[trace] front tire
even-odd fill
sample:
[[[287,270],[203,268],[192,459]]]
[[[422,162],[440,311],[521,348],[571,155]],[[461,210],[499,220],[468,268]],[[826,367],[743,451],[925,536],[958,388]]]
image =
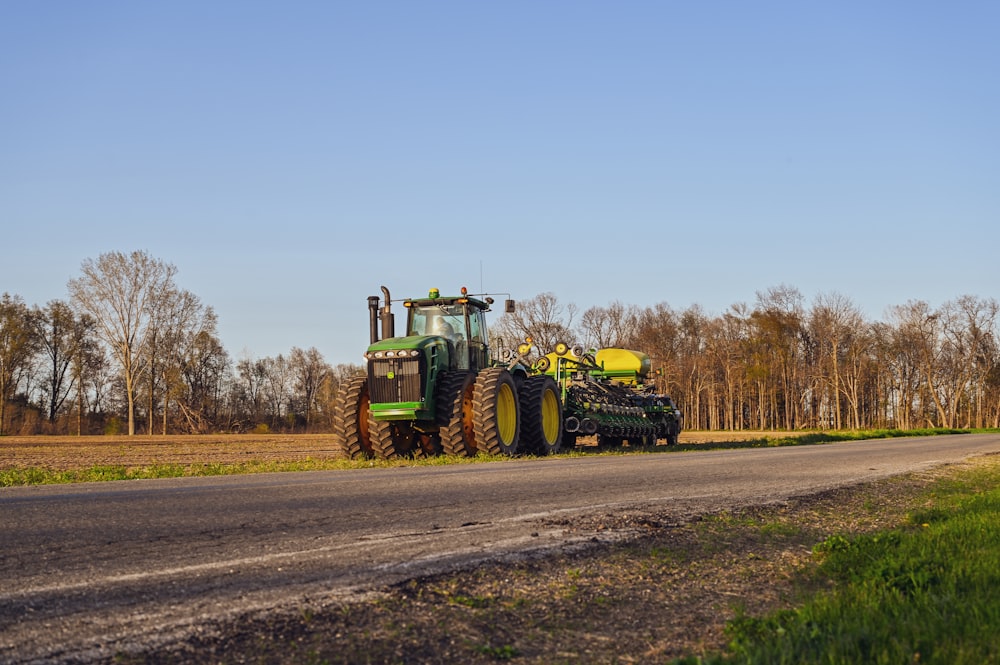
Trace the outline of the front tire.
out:
[[[385,460],[397,459],[412,453],[415,443],[416,436],[409,422],[376,421],[373,414],[369,413],[368,429],[371,448],[374,454],[379,458]]]
[[[333,434],[334,442],[348,459],[366,459],[374,456],[369,434],[369,421],[368,417],[370,401],[367,376],[355,376],[342,384],[336,398]]]

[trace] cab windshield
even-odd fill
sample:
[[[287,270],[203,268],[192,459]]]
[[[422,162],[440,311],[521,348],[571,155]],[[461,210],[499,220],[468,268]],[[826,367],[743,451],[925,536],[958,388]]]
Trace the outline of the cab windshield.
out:
[[[485,333],[481,328],[481,315],[466,316],[466,304],[435,304],[418,307],[414,307],[409,310],[408,325],[408,335],[436,335],[448,338],[457,342],[465,340],[468,334],[470,341],[485,342]],[[469,330],[465,329],[467,319],[469,324]],[[474,310],[473,314],[478,314],[478,310]]]
[[[408,324],[408,335],[438,335],[448,337],[453,337],[457,335],[465,336],[465,325],[464,306],[459,304],[451,305],[442,304],[415,308],[411,308]]]

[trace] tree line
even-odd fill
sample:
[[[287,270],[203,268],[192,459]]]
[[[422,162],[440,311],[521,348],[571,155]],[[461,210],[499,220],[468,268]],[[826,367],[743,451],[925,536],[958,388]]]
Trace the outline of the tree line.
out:
[[[233,360],[217,336],[215,312],[195,295],[176,285],[176,267],[138,250],[131,253],[111,252],[83,262],[80,276],[68,282],[69,298],[29,307],[19,296],[4,293],[0,298],[0,434],[146,434],[268,431],[297,432],[330,429],[334,394],[341,379],[360,370],[359,366],[331,366],[315,348],[292,348],[288,354],[262,358],[243,357]]]
[[[547,292],[519,303],[517,311],[501,315],[490,328],[496,350],[511,348],[530,336],[539,355],[553,349],[558,342],[588,348],[624,347],[642,351],[652,357],[657,391],[671,395],[683,411],[687,428],[736,430],[1000,427],[1000,354],[996,326],[999,305],[995,299],[963,296],[935,308],[920,300],[889,308],[887,321],[868,321],[849,297],[823,293],[807,306],[799,290],[782,285],[758,293],[755,304],[736,303],[721,315],[710,315],[697,305],[678,311],[663,302],[647,308],[616,302],[582,311]],[[232,359],[217,336],[215,311],[175,283],[176,267],[138,251],[127,254],[113,251],[83,262],[80,276],[68,282],[68,298],[30,307],[18,296],[5,293],[0,298],[0,434],[97,434],[330,431],[337,388],[347,378],[364,370],[360,365],[330,365],[315,348],[292,348],[286,356]]]
[[[997,300],[964,295],[935,308],[919,300],[889,308],[886,321],[868,321],[856,304],[842,294],[821,294],[808,306],[799,290],[783,284],[757,293],[755,305],[735,304],[721,315],[708,315],[697,305],[678,312],[665,303],[645,308],[617,303],[580,312],[574,305],[561,305],[553,294],[544,294],[519,306],[519,311],[500,320],[497,333],[516,338],[530,333],[540,349],[551,349],[560,339],[589,348],[622,347],[645,351],[663,375],[656,377],[658,390],[671,395],[683,410],[686,428],[721,430],[935,428],[1000,427],[1000,348],[997,332]]]

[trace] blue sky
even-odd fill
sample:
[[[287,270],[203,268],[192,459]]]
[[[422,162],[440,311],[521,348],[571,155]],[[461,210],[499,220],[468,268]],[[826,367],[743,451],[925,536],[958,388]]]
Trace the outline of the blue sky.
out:
[[[217,310],[220,336],[231,355],[261,357],[316,346],[331,363],[358,362],[367,341],[366,297],[386,284],[395,297],[422,295],[431,287],[454,293],[461,285],[528,299],[546,291],[582,310],[612,304],[700,306],[713,315],[778,284],[797,287],[809,302],[822,292],[847,295],[874,321],[912,298],[937,305],[960,296],[1000,297],[996,256],[1000,240],[1000,39],[1000,4],[993,2],[398,2],[52,2],[4,2],[0,15],[0,289],[38,305],[62,297],[83,261],[109,251],[143,250],[178,267],[177,282]]]

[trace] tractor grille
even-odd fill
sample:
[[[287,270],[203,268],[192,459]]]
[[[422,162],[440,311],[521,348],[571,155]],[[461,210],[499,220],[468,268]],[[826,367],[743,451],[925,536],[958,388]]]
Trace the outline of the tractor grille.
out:
[[[413,358],[374,359],[369,362],[368,371],[368,377],[371,403],[420,402],[423,396],[422,371],[424,364],[423,356]]]

